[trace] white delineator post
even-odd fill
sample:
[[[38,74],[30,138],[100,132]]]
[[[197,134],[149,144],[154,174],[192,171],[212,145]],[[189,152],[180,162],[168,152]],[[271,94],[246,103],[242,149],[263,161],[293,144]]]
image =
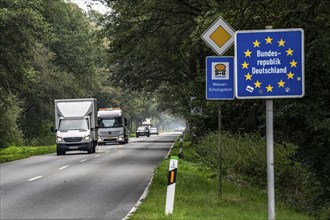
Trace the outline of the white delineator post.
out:
[[[175,195],[176,177],[178,165],[178,157],[176,156],[171,156],[169,167],[168,182],[167,193],[166,197],[166,201],[165,214],[168,215],[173,213],[174,201]]]

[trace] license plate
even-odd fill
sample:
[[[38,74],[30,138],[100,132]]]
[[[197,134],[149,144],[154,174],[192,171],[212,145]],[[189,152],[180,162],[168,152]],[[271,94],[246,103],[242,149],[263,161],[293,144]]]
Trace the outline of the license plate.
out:
[[[69,149],[78,149],[78,146],[70,146]]]

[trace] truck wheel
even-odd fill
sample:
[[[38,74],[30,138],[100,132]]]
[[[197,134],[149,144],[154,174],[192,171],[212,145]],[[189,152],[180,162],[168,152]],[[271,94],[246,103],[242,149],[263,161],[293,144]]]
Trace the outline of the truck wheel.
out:
[[[58,156],[63,155],[65,155],[65,150],[64,150],[59,147],[57,147],[56,150],[56,152]]]
[[[95,153],[96,151],[97,141],[93,141],[93,152],[91,153]]]
[[[87,152],[88,154],[92,154],[92,150],[93,152],[92,148],[88,149]]]

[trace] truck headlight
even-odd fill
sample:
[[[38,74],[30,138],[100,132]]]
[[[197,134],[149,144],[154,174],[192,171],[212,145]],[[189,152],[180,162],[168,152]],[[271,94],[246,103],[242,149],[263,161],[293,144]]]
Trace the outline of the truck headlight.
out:
[[[55,137],[57,138],[57,141],[62,141],[62,138],[59,136]]]
[[[90,139],[90,135],[88,135],[83,139],[87,140]]]

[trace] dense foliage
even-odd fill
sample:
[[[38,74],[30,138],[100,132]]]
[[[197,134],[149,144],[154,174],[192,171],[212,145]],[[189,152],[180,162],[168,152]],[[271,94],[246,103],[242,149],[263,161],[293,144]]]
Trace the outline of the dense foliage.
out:
[[[147,98],[142,101],[139,96],[124,88],[115,88],[107,82],[106,70],[107,68],[105,51],[107,47],[107,42],[104,37],[100,35],[100,29],[95,22],[100,16],[94,11],[89,14],[83,13],[77,5],[68,3],[63,0],[1,0],[0,5],[0,110],[0,147],[12,145],[35,145],[54,144],[55,140],[54,135],[50,133],[50,128],[54,123],[54,99],[95,97],[99,100],[98,107],[121,107],[128,111],[130,121],[141,121],[149,114],[149,108],[146,103],[152,104]]]

